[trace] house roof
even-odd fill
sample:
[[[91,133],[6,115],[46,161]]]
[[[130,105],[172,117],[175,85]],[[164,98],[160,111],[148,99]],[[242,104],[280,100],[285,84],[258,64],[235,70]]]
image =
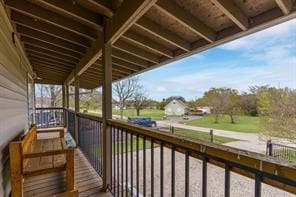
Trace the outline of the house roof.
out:
[[[60,84],[65,83],[72,83],[75,75],[80,75],[80,88],[94,88],[102,85],[102,67],[103,31],[106,32],[105,42],[112,44],[112,62],[113,80],[119,80],[154,68],[207,49],[258,31],[296,17],[295,0],[249,0],[245,1],[203,0],[107,0],[48,0],[44,1],[32,0],[9,0],[4,3],[18,35],[24,46],[27,56],[34,71],[38,77],[35,82]]]
[[[178,105],[184,108],[188,108],[188,107],[183,101],[175,99],[171,100],[165,107],[166,109],[166,107],[174,102],[176,102],[178,104],[180,104]]]

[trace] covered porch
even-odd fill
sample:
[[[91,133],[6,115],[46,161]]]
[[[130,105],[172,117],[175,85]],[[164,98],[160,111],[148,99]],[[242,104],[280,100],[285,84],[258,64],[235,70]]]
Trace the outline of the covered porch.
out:
[[[1,2],[1,9],[0,87],[1,124],[2,128],[0,142],[2,161],[0,179],[2,185],[0,192],[7,196],[12,192],[12,196],[47,196],[66,192],[63,174],[52,173],[25,179],[20,195],[10,183],[9,158],[5,152],[9,143],[28,131],[29,125],[34,124],[41,128],[62,127],[73,137],[77,145],[74,156],[74,186],[80,196],[214,196],[235,196],[237,190],[245,191],[247,195],[260,196],[292,196],[296,194],[296,169],[295,164],[279,161],[263,155],[202,141],[184,138],[112,119],[112,82],[120,80],[208,49],[294,18],[296,17],[296,5],[294,0],[231,1],[215,0],[208,1],[204,0],[173,1],[163,0],[137,0],[133,1],[121,0],[103,1],[99,0],[85,1],[62,1],[9,0]],[[36,83],[62,85],[62,108],[36,108],[35,103],[35,86]],[[102,86],[103,93],[101,118],[80,112],[79,89],[93,89]],[[69,108],[69,86],[75,86],[74,101],[74,109]],[[242,178],[246,180],[248,187],[240,183]],[[36,113],[47,116],[38,119]],[[55,114],[53,122],[51,114]],[[216,175],[211,173],[217,169]]]

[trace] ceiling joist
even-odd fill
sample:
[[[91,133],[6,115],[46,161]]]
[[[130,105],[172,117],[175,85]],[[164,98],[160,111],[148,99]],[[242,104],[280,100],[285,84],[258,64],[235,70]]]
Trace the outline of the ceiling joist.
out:
[[[189,13],[184,10],[174,2],[173,2],[169,0],[159,0],[155,5],[156,8],[159,9],[171,17],[175,18],[178,22],[185,26],[198,35],[202,37],[208,41],[212,43],[216,40],[216,33],[210,28],[204,24],[198,19],[197,19]]]
[[[85,37],[92,40],[96,39],[97,35],[97,31],[89,27],[77,22],[72,19],[65,17],[63,17],[59,14],[55,13],[36,5],[23,0],[14,0],[12,1],[7,1],[7,5],[13,10],[15,10],[24,14],[32,17],[35,19],[40,20],[58,27],[72,32]]]
[[[291,12],[293,5],[293,1],[291,0],[275,0],[277,4],[285,15],[287,15]]]
[[[232,0],[210,0],[227,16],[238,26],[243,30],[245,31],[248,29],[249,25],[248,17],[233,3]]]
[[[189,51],[191,50],[190,43],[186,41],[170,31],[162,27],[149,19],[145,17],[143,17],[137,21],[136,25],[148,32],[173,45],[180,48],[185,51]]]

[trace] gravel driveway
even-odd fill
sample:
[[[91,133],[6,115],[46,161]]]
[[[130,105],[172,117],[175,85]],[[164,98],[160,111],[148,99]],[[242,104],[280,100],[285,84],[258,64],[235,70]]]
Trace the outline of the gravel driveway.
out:
[[[208,197],[224,197],[224,169],[208,164]],[[231,173],[231,197],[243,197],[254,196],[254,180],[242,176],[235,173]],[[202,164],[200,160],[194,158],[190,158],[190,195],[195,197],[201,196],[201,170]],[[175,190],[177,197],[184,197],[185,179],[185,158],[184,154],[176,152],[175,158],[176,164],[175,179],[176,183]],[[164,196],[171,196],[171,150],[167,148],[164,148]],[[160,148],[154,148],[154,196],[160,196]],[[296,196],[264,184],[262,186],[262,197],[291,197]],[[151,155],[150,149],[146,149],[146,188],[147,196],[151,196]],[[141,193],[143,190],[143,151],[139,151],[139,158],[140,163],[139,167],[140,171],[139,177]],[[134,168],[133,172],[134,188],[136,188],[136,169],[135,171],[136,152],[133,153],[134,161]],[[129,163],[130,161],[130,154],[129,156]],[[130,172],[129,174],[129,181],[130,179]]]

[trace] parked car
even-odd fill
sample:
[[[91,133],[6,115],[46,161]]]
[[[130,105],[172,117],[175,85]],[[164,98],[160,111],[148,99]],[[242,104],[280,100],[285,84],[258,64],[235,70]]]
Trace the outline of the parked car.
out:
[[[153,120],[149,117],[128,117],[128,122],[134,124],[147,127],[155,127],[157,126],[156,121]]]

